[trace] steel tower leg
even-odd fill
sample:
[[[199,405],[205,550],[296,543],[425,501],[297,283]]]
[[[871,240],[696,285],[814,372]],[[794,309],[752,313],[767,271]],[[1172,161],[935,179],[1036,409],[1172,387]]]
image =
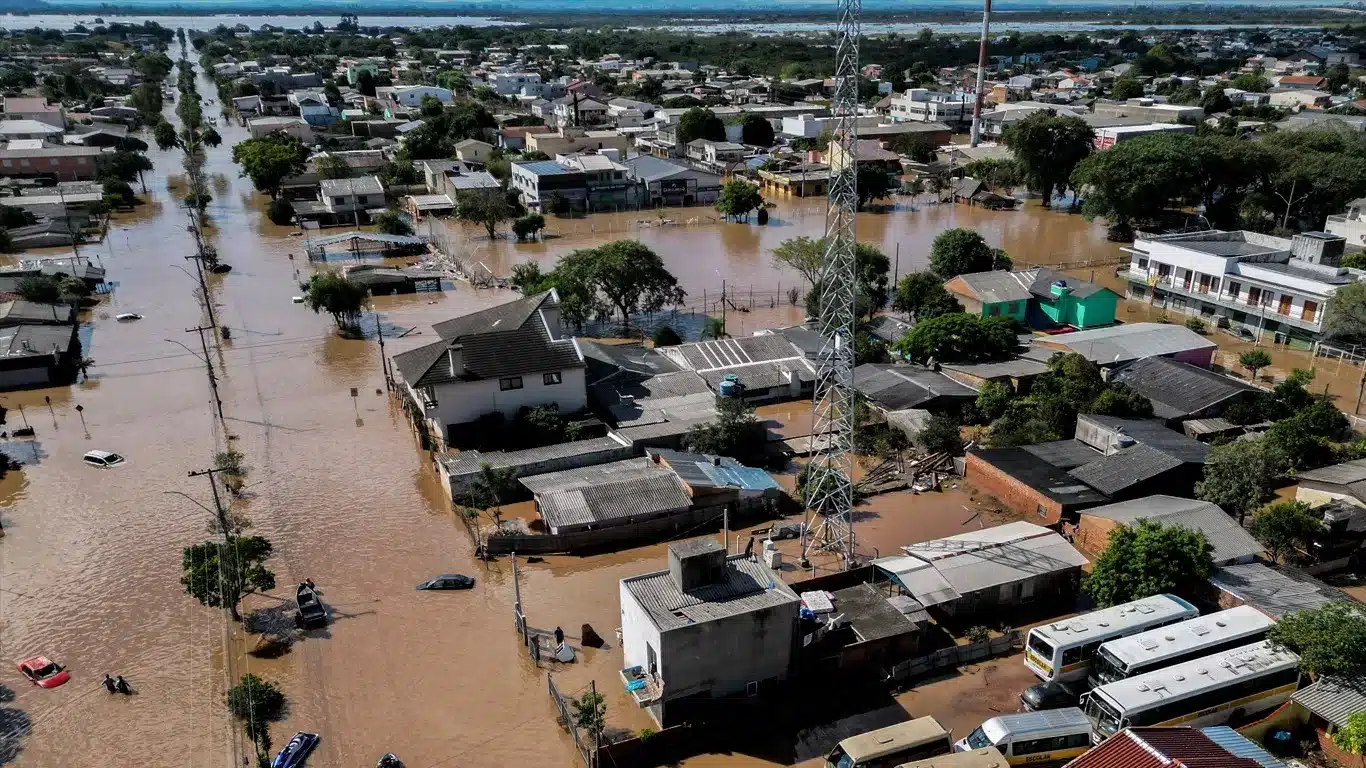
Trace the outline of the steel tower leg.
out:
[[[838,0],[839,19],[835,94],[832,103],[831,181],[827,201],[825,257],[816,312],[822,344],[813,403],[812,456],[805,492],[808,525],[817,518],[820,526],[803,541],[803,560],[812,548],[841,552],[845,569],[854,567],[857,558],[853,519],[853,447],[855,392],[853,387],[856,277],[856,217],[858,206],[856,153],[861,0]]]

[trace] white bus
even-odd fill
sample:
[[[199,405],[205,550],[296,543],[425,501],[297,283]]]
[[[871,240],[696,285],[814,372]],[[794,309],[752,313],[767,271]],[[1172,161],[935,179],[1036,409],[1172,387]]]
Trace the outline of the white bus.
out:
[[[1299,685],[1299,657],[1288,651],[1275,651],[1264,641],[1230,651],[1186,662],[1101,686],[1083,696],[1082,707],[1093,724],[1092,739],[1097,744],[1125,727],[1185,725],[1199,727],[1219,724],[1272,709],[1288,699]]]
[[[1212,655],[1263,640],[1275,622],[1256,608],[1245,605],[1102,643],[1091,661],[1089,684],[1092,688],[1187,661]]]
[[[826,768],[892,768],[903,763],[912,762],[950,753],[952,749],[951,731],[945,730],[931,715],[843,739],[826,757]]]
[[[1025,665],[1045,681],[1066,681],[1084,679],[1091,658],[1102,642],[1197,617],[1200,611],[1184,600],[1169,594],[1161,594],[1033,628],[1027,635]]]

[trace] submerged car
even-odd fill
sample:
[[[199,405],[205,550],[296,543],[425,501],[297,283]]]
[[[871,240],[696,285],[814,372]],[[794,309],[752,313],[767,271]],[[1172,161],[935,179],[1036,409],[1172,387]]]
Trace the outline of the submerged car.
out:
[[[417,586],[416,590],[460,590],[472,588],[475,584],[475,580],[471,577],[459,574],[445,574],[429,580]]]
[[[90,465],[103,468],[115,466],[123,464],[126,460],[118,454],[101,450],[92,450],[83,455],[83,461]]]
[[[44,656],[35,656],[19,661],[16,665],[20,672],[34,684],[42,688],[55,688],[67,682],[70,678],[69,673],[62,667]]]
[[[321,738],[316,733],[298,732],[278,754],[271,763],[271,768],[297,768],[304,764],[309,754],[316,746]]]

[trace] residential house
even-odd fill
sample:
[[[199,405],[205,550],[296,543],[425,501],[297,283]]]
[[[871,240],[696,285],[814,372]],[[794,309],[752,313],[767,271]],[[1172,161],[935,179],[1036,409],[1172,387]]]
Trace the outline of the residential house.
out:
[[[900,95],[892,97],[889,115],[895,121],[938,122],[951,126],[960,126],[970,122],[975,104],[974,98],[965,93],[944,93],[922,88],[912,88],[905,91]]]
[[[477,139],[469,138],[455,144],[454,148],[457,159],[462,162],[480,164],[486,163],[490,157],[494,149],[492,145]]]
[[[368,211],[385,206],[384,188],[376,176],[363,176],[337,179],[324,179],[319,182],[320,201],[327,214],[321,217],[335,223],[342,223],[357,220],[368,220]]]
[[[0,326],[0,390],[39,388],[68,383],[73,379],[80,353],[80,343],[77,336],[78,325],[74,321],[66,324],[40,324],[20,323]]]
[[[973,450],[966,457],[966,475],[973,484],[1020,514],[1035,514],[1043,524],[1055,524],[1064,519],[1075,520],[1080,511],[1114,501],[1138,498],[1158,492],[1189,492],[1199,478],[1210,447],[1153,421],[1086,414],[1078,417],[1075,439],[1013,447]]]
[[[1238,379],[1177,360],[1161,357],[1147,357],[1117,368],[1111,375],[1111,381],[1121,383],[1149,400],[1153,407],[1153,415],[1170,423],[1196,419],[1218,418],[1229,405],[1252,398],[1260,390]]]
[[[1343,237],[1321,232],[1300,233],[1289,239],[1251,232],[1215,230],[1167,235],[1140,234],[1126,251],[1132,255],[1129,269],[1119,274],[1129,282],[1129,296],[1172,309],[1245,328],[1260,337],[1265,333],[1274,334],[1275,340],[1305,346],[1322,336],[1324,319],[1331,311],[1332,295],[1340,288],[1356,281],[1359,275],[1339,266],[1346,245]]]
[[[1209,580],[1216,591],[1218,608],[1224,609],[1250,604],[1275,620],[1289,613],[1316,608],[1331,602],[1354,602],[1350,596],[1297,569],[1258,562],[1216,567]]]
[[[719,196],[722,180],[720,175],[670,162],[650,155],[642,154],[623,161],[629,175],[644,186],[640,204],[645,207],[711,205]]]
[[[565,335],[561,324],[558,294],[552,289],[434,325],[434,329],[440,340],[393,356],[393,361],[407,393],[450,444],[459,445],[476,436],[460,434],[479,430],[473,423],[495,412],[511,418],[523,407],[553,406],[565,414],[583,410],[587,403],[583,356],[574,337]]]
[[[140,120],[140,114],[136,109],[121,105],[110,105],[90,109],[89,114],[93,122],[121,123],[131,125]]]
[[[936,371],[914,365],[900,364],[866,363],[855,368],[853,379],[855,388],[877,409],[887,413],[911,409],[934,411],[955,410],[976,399],[977,392]]]
[[[962,622],[1033,604],[1071,606],[1080,582],[1081,568],[1088,560],[1056,532],[1029,522],[1019,521],[997,526],[904,546],[901,555],[880,558],[871,563],[877,572],[933,613]]]
[[[29,119],[7,119],[0,121],[0,141],[31,140],[37,140],[41,142],[58,142],[65,129],[42,122]]]
[[[44,145],[39,148],[12,148],[0,149],[0,177],[40,177],[53,178],[59,181],[78,181],[95,179],[98,175],[97,158],[107,150],[99,147]]]
[[[64,108],[61,104],[48,104],[45,97],[8,96],[3,98],[3,119],[8,120],[31,120],[43,123],[64,131],[66,127],[66,118]]]
[[[1332,99],[1332,95],[1324,91],[1308,89],[1275,89],[1268,94],[1268,102],[1270,106],[1291,109],[1307,109],[1324,108],[1330,106]]]
[[[634,699],[662,728],[685,721],[693,714],[714,713],[717,699],[768,694],[787,678],[796,644],[799,598],[778,575],[761,562],[744,555],[729,556],[722,545],[708,537],[669,545],[669,569],[622,580],[620,588],[622,677]]]
[[[1121,324],[1032,339],[1032,345],[1038,358],[1046,360],[1046,355],[1056,352],[1067,352],[1079,354],[1103,368],[1110,368],[1147,357],[1168,357],[1202,367],[1208,367],[1212,364],[1217,347],[1214,341],[1181,325],[1176,324],[1143,322]]]
[[[1118,296],[1109,289],[1046,267],[1040,267],[1018,271],[991,271],[959,275],[946,282],[945,289],[957,299],[967,312],[985,317],[1011,317],[1027,327],[1045,328],[1062,325],[1083,329],[1114,324]]]
[[[429,193],[446,197],[450,207],[454,207],[461,194],[479,191],[493,193],[501,190],[501,183],[487,171],[476,170],[459,160],[452,161],[430,160],[422,162],[424,177]]]
[[[1253,742],[1228,729],[1223,739],[1233,748],[1225,748],[1199,729],[1187,726],[1170,727],[1144,727],[1126,728],[1068,763],[1066,768],[1112,768],[1123,765],[1127,768],[1162,768],[1204,766],[1223,768],[1284,768],[1283,764]],[[1226,662],[1223,668],[1211,663],[1212,679],[1236,679],[1236,667]],[[1153,691],[1152,696],[1163,695]],[[1149,691],[1145,685],[1141,690]]]
[[[877,168],[887,174],[892,181],[901,176],[901,156],[895,152],[885,149],[878,140],[859,139],[855,148],[856,161],[860,167],[870,166]],[[822,158],[831,168],[838,170],[846,165],[844,146],[837,142],[831,142],[823,153]],[[898,184],[892,183],[894,189]]]
[[[1133,117],[1140,118],[1152,123],[1175,123],[1187,120],[1203,120],[1205,115],[1202,106],[1185,106],[1162,103],[1148,97],[1140,97],[1121,102],[1098,100],[1093,106],[1094,113],[1098,115],[1117,117]]]
[[[1309,90],[1322,91],[1327,87],[1328,82],[1326,78],[1320,75],[1287,75],[1277,78],[1274,84],[1277,89]]]
[[[634,209],[639,207],[640,190],[638,184],[627,174],[627,167],[603,154],[557,155],[557,160],[515,162],[511,164],[511,188],[517,190],[524,205],[529,209],[542,212],[553,211],[563,205],[572,210]]]
[[[542,83],[540,73],[532,72],[492,72],[487,75],[487,84],[499,95],[506,96],[520,93],[525,86]]]
[[[376,99],[383,101],[390,101],[404,107],[413,108],[420,107],[424,98],[431,97],[445,105],[449,105],[454,103],[453,93],[450,89],[426,85],[400,85],[398,86],[383,86],[376,89]]]
[[[1325,231],[1330,234],[1344,238],[1346,242],[1359,247],[1366,246],[1366,198],[1359,198],[1348,203],[1345,212],[1341,214],[1329,215],[1326,222]]]
[[[556,126],[563,127],[571,126],[576,127],[583,126],[600,125],[607,122],[608,105],[596,100],[568,95],[553,101],[552,113],[553,121]]]
[[[1071,542],[1094,559],[1108,546],[1110,533],[1118,526],[1134,526],[1145,520],[1167,526],[1179,526],[1200,532],[1213,547],[1213,559],[1216,566],[1252,562],[1265,551],[1263,546],[1217,505],[1209,502],[1166,495],[1154,495],[1117,503],[1090,508],[1080,512],[1076,525],[1064,524],[1064,530],[1071,534]]]
[[[525,150],[542,152],[551,157],[583,151],[597,151],[615,149],[624,157],[632,146],[633,140],[630,135],[612,130],[585,130],[568,127],[563,127],[554,132],[537,132],[533,131],[525,133]]]
[[[761,402],[799,399],[813,392],[815,377],[815,366],[804,351],[778,333],[692,342],[658,349],[657,352],[683,371],[692,371],[699,375],[713,391],[719,394],[723,380],[738,384],[742,398],[750,402]]]
[[[312,142],[313,130],[309,123],[302,118],[294,117],[262,117],[248,121],[248,130],[252,138],[261,138],[278,133],[284,133],[306,142]]]
[[[380,73],[380,63],[373,61],[363,61],[349,65],[346,69],[346,79],[348,84],[352,87],[357,87],[361,81],[361,72],[367,72],[373,78],[377,80]]]
[[[1366,676],[1356,675],[1324,674],[1316,678],[1313,683],[1294,692],[1291,697],[1293,704],[1304,716],[1304,722],[1313,732],[1324,757],[1339,766],[1358,768],[1366,761],[1361,754],[1355,754],[1339,747],[1334,738],[1337,731],[1348,727],[1350,719],[1355,715],[1366,711]]]
[[[455,503],[465,503],[468,494],[482,475],[484,466],[506,472],[511,480],[618,462],[637,455],[636,449],[628,442],[617,436],[610,435],[513,451],[484,451],[467,447],[455,452],[441,453],[435,459],[443,484]]]
[[[518,152],[526,149],[526,137],[532,133],[545,133],[549,131],[549,127],[545,125],[537,125],[535,126],[507,126],[500,129],[498,136],[498,144],[500,148],[511,151]]]
[[[724,173],[735,164],[743,161],[747,152],[746,148],[741,144],[729,142],[717,142],[698,138],[688,143],[685,152],[687,158],[693,162]]]

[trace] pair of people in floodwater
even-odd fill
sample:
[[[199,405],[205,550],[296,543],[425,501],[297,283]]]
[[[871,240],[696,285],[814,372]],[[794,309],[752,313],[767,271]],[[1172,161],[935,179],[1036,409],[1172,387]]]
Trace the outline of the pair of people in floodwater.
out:
[[[109,693],[121,693],[125,695],[131,695],[131,690],[125,679],[120,675],[115,679],[106,674],[104,678],[103,683]]]

